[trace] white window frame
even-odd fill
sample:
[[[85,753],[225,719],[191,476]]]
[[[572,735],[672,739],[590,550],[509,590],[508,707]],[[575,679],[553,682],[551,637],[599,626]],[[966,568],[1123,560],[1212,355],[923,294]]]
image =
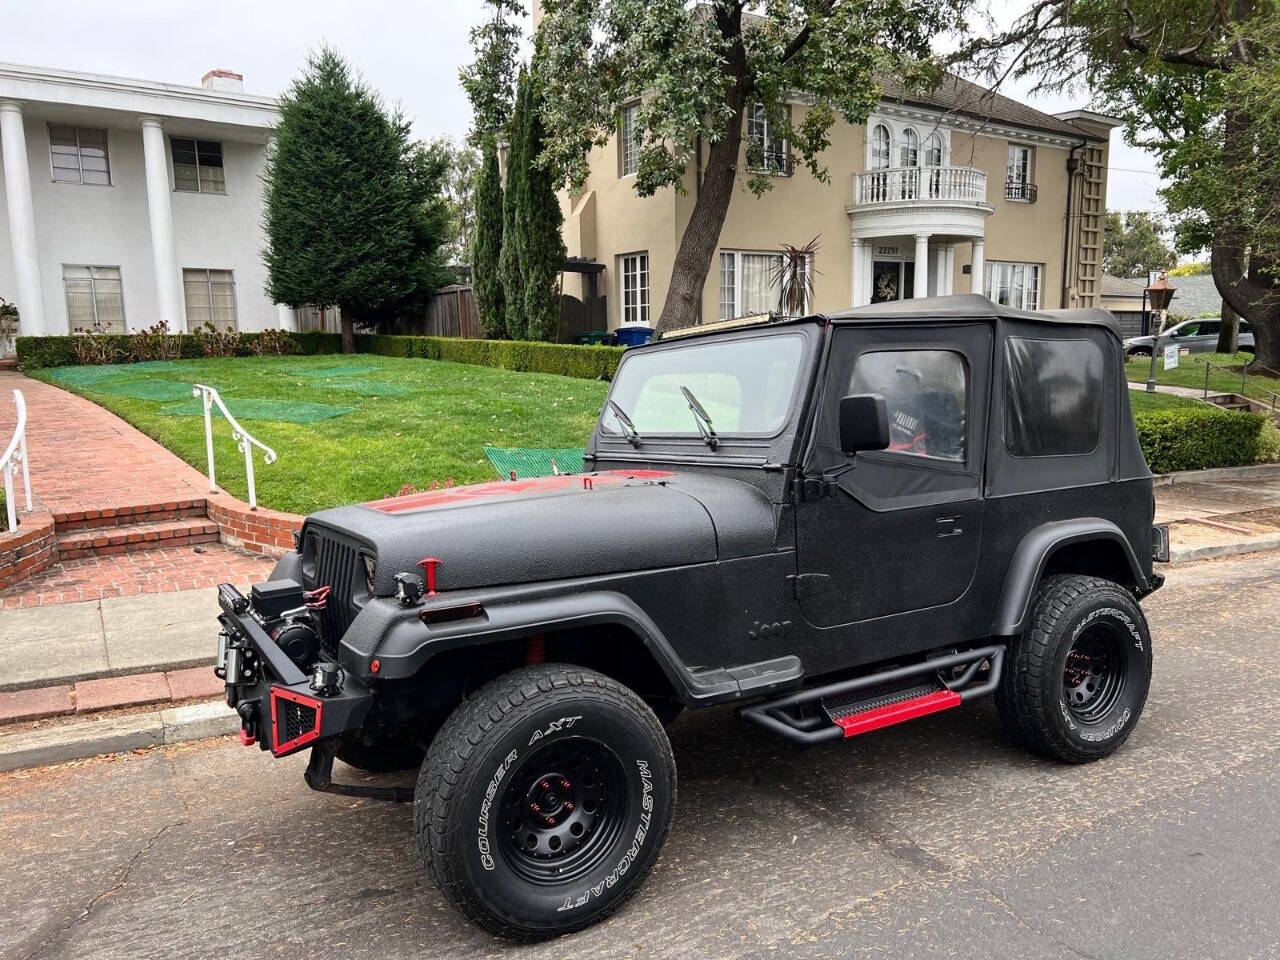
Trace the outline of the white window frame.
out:
[[[759,142],[762,159],[761,165],[747,164],[749,173],[782,176],[791,176],[791,165],[789,143],[786,137],[774,138],[773,133],[773,123],[766,114],[763,103],[753,103],[748,108],[746,125],[747,131],[746,146],[749,154],[753,142]]]
[[[112,279],[120,284],[120,295],[121,331],[116,331],[104,326],[105,332],[118,333],[128,333],[128,323],[123,290],[123,271],[120,265],[63,263],[61,267],[64,296],[63,300],[68,320],[68,332],[75,333],[75,329],[72,325],[71,306],[68,298],[67,281],[72,280],[82,282],[87,279],[90,285],[90,296],[93,308],[94,326],[100,324],[97,281]],[[89,270],[89,277],[69,277],[65,274],[68,268]],[[100,270],[114,270],[117,274],[116,278],[97,278],[94,272]]]
[[[735,319],[742,316],[743,293],[742,289],[743,273],[743,258],[747,256],[759,256],[768,257],[780,263],[784,255],[777,250],[721,249],[719,259],[719,285],[720,295],[718,311],[718,320]],[[808,314],[812,308],[810,291],[806,288],[802,314]],[[806,270],[809,276],[814,276],[814,258],[811,253],[806,259]],[[733,298],[731,303],[725,300],[725,293],[731,289]],[[772,283],[778,299],[780,302],[781,291]],[[732,273],[726,284],[726,270]],[[771,309],[778,309],[777,303]],[[726,306],[730,311],[726,316]]]
[[[1024,188],[1023,193],[1028,192],[1024,189],[1034,184],[1034,147],[1026,144],[1010,142],[1008,148],[1006,174],[1006,199],[1016,202],[1029,202],[1029,196],[1015,197],[1008,196],[1008,186],[1017,185]]]
[[[174,192],[193,193],[204,195],[223,196],[227,195],[226,174],[226,157],[225,142],[221,140],[213,140],[197,137],[171,136],[169,137],[170,157],[170,165]],[[202,141],[208,143],[217,143],[222,164],[218,167],[222,172],[221,189],[206,188],[204,179],[201,173],[199,143]],[[196,178],[196,190],[179,187],[177,175],[177,164],[174,152],[174,144],[176,140],[190,141],[195,160]]]
[[[909,129],[918,137],[919,166],[926,166],[924,159],[926,147],[932,135],[937,134],[940,148],[940,166],[950,166],[950,146],[951,128],[941,123],[895,121],[885,116],[873,115],[866,120],[866,141],[865,170],[872,171],[900,166],[901,154]],[[875,129],[882,126],[888,134],[889,140],[888,163],[883,166],[876,166],[875,143]]]
[[[189,328],[192,326],[187,293],[189,283],[203,284],[209,315],[209,322],[213,323],[215,315],[215,306],[213,294],[214,285],[229,283],[231,288],[232,330],[238,331],[238,302],[234,270],[226,268],[200,268],[182,268],[184,314],[186,314]],[[213,280],[211,275],[214,271],[231,275],[229,281]],[[197,277],[189,278],[188,274],[200,274],[204,274],[203,279]]]
[[[109,141],[109,133],[106,128],[86,127],[74,124],[58,123],[49,122],[47,128],[50,144],[50,169],[52,181],[56,183],[66,183],[93,186],[114,186],[113,182]],[[101,132],[103,140],[103,148],[107,180],[106,184],[85,183],[83,164],[84,159],[80,133],[85,131]],[[63,127],[72,130],[75,135],[78,180],[59,177],[58,170],[54,163],[54,155],[53,132],[55,127]]]
[[[1009,305],[1015,308],[1029,310],[1040,310],[1043,299],[1044,265],[1040,263],[988,260],[984,267],[984,293],[987,298],[997,302],[997,274],[1008,274],[1008,285],[1012,292],[1016,269],[1023,269],[1022,303],[1010,301]],[[1035,280],[1032,284],[1027,283],[1028,274]]]
[[[640,144],[637,138],[639,100],[625,105],[621,109],[619,123],[619,178],[634,177],[638,171]]]
[[[623,326],[649,325],[651,280],[649,254],[647,250],[620,255],[618,259],[620,319]],[[634,303],[628,303],[628,293],[634,293]]]

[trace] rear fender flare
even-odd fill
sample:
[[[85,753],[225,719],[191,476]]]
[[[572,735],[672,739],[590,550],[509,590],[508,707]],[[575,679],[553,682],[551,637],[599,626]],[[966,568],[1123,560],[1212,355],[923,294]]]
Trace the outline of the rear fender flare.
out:
[[[1027,533],[1017,547],[1007,573],[991,630],[992,636],[1012,636],[1021,633],[1025,626],[1033,597],[1049,560],[1055,551],[1070,544],[1093,541],[1107,541],[1118,544],[1128,564],[1134,585],[1142,592],[1147,592],[1148,583],[1131,545],[1122,530],[1113,522],[1100,518],[1080,518],[1043,524]]]

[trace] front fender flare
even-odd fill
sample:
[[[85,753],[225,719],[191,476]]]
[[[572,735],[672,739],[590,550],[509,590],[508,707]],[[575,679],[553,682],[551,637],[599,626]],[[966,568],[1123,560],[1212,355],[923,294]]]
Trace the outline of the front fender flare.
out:
[[[1100,518],[1078,518],[1047,523],[1033,529],[1024,536],[1015,551],[1007,573],[991,629],[991,636],[1012,636],[1021,633],[1025,627],[1034,594],[1050,556],[1059,548],[1074,543],[1102,540],[1116,542],[1123,552],[1135,584],[1141,592],[1148,592],[1148,581],[1126,536],[1114,522]]]
[[[738,696],[736,682],[730,690],[724,683],[701,682],[679,657],[665,636],[645,611],[629,597],[613,591],[594,591],[550,597],[516,599],[484,605],[484,616],[425,625],[415,617],[400,620],[377,645],[375,656],[380,662],[378,677],[385,680],[413,677],[432,657],[449,650],[524,637],[532,634],[597,625],[620,625],[636,635],[685,703],[713,702]]]

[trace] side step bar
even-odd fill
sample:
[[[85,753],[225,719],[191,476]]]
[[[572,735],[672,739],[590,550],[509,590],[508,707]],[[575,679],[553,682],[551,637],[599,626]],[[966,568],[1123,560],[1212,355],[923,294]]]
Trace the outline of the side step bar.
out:
[[[814,744],[861,734],[951,708],[994,691],[1000,681],[1006,649],[1005,645],[992,645],[800,691],[740,708],[740,716],[797,743]],[[989,673],[979,684],[973,682],[984,662],[990,665]],[[817,712],[797,716],[797,708],[818,707]],[[943,671],[953,671],[963,667],[957,675],[944,677]]]

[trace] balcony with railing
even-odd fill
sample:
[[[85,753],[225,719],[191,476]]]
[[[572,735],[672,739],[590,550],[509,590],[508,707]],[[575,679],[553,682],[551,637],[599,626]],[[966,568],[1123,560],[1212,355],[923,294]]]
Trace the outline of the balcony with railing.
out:
[[[878,169],[853,174],[853,207],[874,208],[925,203],[959,204],[968,206],[987,203],[987,172],[976,168],[951,166],[913,166]]]
[[[1038,197],[1038,189],[1036,185],[1020,179],[1008,179],[1005,184],[1005,199],[1029,203],[1035,203]]]

